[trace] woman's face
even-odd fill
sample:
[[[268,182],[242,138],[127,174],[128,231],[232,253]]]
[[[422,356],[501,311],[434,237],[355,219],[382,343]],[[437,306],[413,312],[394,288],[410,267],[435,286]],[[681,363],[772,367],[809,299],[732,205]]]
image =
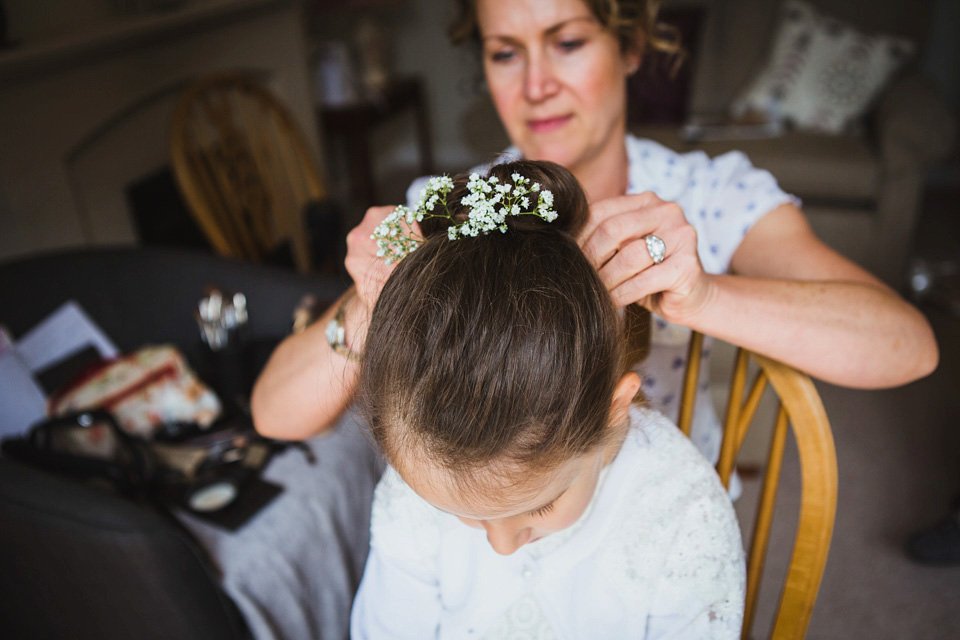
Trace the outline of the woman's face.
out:
[[[622,153],[626,109],[625,76],[637,66],[639,54],[623,54],[615,36],[603,28],[582,0],[477,0],[477,16],[481,35],[485,75],[495,106],[511,140],[528,159],[554,161],[574,172],[607,153]]]

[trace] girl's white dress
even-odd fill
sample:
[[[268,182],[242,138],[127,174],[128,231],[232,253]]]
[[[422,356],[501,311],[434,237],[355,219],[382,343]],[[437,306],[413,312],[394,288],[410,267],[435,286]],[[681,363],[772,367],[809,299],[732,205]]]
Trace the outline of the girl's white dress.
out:
[[[510,556],[495,554],[482,530],[471,528],[419,498],[390,467],[376,489],[371,528],[371,551],[352,615],[353,640],[415,638],[467,639],[502,638],[518,639],[739,638],[744,596],[744,560],[738,525],[729,499],[711,466],[669,420],[649,408],[631,410],[631,429],[619,454],[604,470],[589,508],[573,527],[524,546]]]

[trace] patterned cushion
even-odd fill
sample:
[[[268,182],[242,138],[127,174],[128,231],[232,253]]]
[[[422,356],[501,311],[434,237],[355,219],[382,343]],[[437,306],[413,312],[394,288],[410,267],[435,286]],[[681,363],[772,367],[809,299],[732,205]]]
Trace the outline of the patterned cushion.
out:
[[[862,114],[890,77],[909,57],[915,47],[907,40],[892,36],[862,33],[847,24],[819,13],[807,3],[796,0],[788,0],[783,6],[772,49],[765,67],[735,100],[732,107],[735,116],[741,117],[748,112],[760,112],[772,119],[785,119],[801,129],[830,133],[842,133]]]

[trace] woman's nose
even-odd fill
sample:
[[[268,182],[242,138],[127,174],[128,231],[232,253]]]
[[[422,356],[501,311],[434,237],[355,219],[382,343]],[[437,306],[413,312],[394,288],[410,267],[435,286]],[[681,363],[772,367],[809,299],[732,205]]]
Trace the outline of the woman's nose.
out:
[[[487,533],[488,541],[493,549],[499,554],[504,555],[510,555],[530,540],[533,531],[528,527],[518,527],[506,521],[484,521],[483,525]]]
[[[529,102],[541,102],[555,94],[560,86],[552,63],[547,55],[535,53],[529,56],[527,63],[525,81],[525,96]]]

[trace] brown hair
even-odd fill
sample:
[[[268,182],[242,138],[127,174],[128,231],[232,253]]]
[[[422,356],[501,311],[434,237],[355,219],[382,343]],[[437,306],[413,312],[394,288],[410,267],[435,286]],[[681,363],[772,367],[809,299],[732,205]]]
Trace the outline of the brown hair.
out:
[[[641,39],[643,49],[665,53],[677,57],[677,64],[683,55],[677,31],[672,27],[657,22],[660,5],[660,0],[582,0],[587,7],[603,27],[616,36],[624,53],[640,49]],[[455,46],[469,41],[479,45],[481,38],[477,16],[477,0],[458,0],[455,16],[448,28],[449,41]]]
[[[394,466],[425,458],[456,476],[474,478],[473,472],[492,469],[506,476],[516,471],[538,471],[607,443],[610,409],[616,385],[624,370],[621,321],[601,280],[573,238],[586,222],[588,210],[584,193],[570,171],[545,161],[517,161],[494,166],[489,172],[507,184],[517,172],[553,192],[558,219],[549,224],[534,216],[507,217],[508,231],[451,241],[446,238],[446,219],[424,224],[425,243],[398,264],[385,285],[374,310],[367,338],[361,377],[361,406],[376,440]],[[454,215],[465,220],[466,212],[459,201],[466,192],[466,176],[458,176],[447,202]]]

